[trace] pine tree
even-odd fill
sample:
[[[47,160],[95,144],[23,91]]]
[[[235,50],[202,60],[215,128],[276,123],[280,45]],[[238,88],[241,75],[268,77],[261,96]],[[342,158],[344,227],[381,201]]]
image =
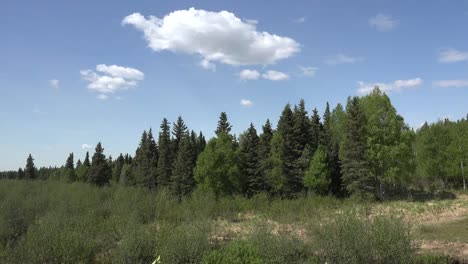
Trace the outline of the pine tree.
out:
[[[169,123],[166,118],[164,118],[160,127],[161,130],[159,134],[158,147],[159,145],[159,157],[157,165],[157,183],[159,187],[168,187],[170,184],[170,179],[172,174],[173,158],[171,141],[170,134],[170,127]]]
[[[112,174],[111,169],[108,164],[105,155],[103,154],[104,150],[100,142],[99,142],[95,148],[95,152],[92,158],[92,162],[89,171],[89,179],[88,177],[89,182],[98,186],[103,186],[108,184],[111,178]]]
[[[121,171],[122,173],[122,168],[125,163],[124,157],[121,152],[120,154],[116,160],[112,169],[112,178],[113,182],[118,183],[120,179]]]
[[[241,192],[245,195],[250,196],[261,191],[265,190],[265,181],[261,170],[261,166],[259,152],[259,138],[256,129],[251,122],[249,129],[245,132],[241,138],[239,153],[241,180],[240,184]]]
[[[24,172],[24,178],[27,179],[36,179],[37,177],[37,170],[34,164],[34,160],[31,154],[29,154],[29,155],[26,162],[26,166]]]
[[[193,157],[196,150],[191,143],[191,139],[188,135],[182,136],[179,142],[180,144],[178,153],[174,163],[174,168],[172,178],[171,180],[173,193],[180,198],[188,194],[193,190],[195,183],[193,172],[195,164]]]
[[[231,130],[232,126],[231,125],[228,121],[227,114],[224,112],[222,112],[219,118],[219,119],[216,131],[215,130],[216,135],[220,135],[218,134],[223,133],[229,134]]]
[[[297,137],[298,144],[298,150],[302,152],[306,145],[312,141],[312,130],[311,121],[308,116],[308,113],[305,108],[305,103],[303,99],[301,99],[299,105],[300,106],[295,106],[294,111],[294,129],[295,137]]]
[[[181,116],[179,116],[176,122],[173,126],[172,131],[172,135],[174,136],[173,141],[173,150],[175,155],[177,155],[178,149],[181,141],[184,136],[188,133],[188,129],[183,120]]]
[[[74,157],[73,153],[70,153],[70,154],[66,161],[65,168],[65,180],[68,182],[74,182],[76,179],[76,175],[74,165]]]
[[[346,119],[342,150],[343,152],[342,168],[343,182],[346,189],[350,194],[363,198],[367,198],[374,193],[374,184],[368,168],[367,156],[366,149],[367,151],[366,143],[367,139],[366,124],[366,118],[360,105],[360,101],[358,97],[348,98],[348,101],[346,111],[347,118]]]
[[[157,176],[156,175],[157,165],[158,151],[151,128],[148,133],[145,130],[143,133],[138,147],[135,156],[132,166],[132,174],[135,184],[138,186],[146,187],[151,189],[156,187]]]
[[[320,141],[322,129],[322,125],[320,121],[320,117],[316,108],[313,110],[313,114],[311,118],[311,140],[312,138],[310,145],[312,149],[313,154],[318,147],[320,142]]]
[[[203,134],[201,133],[203,132],[200,132],[198,137],[197,140],[197,145],[198,143],[197,150],[197,156],[202,152],[203,152],[205,148],[207,143],[206,144],[206,140]]]
[[[332,121],[329,103],[327,101],[325,111],[323,117],[323,130],[321,136],[321,145],[324,146],[328,165],[328,169],[330,173],[330,183],[329,190],[333,195],[339,196],[341,192],[341,188],[342,182],[341,177],[341,171],[339,157],[339,144],[333,140],[332,125]]]
[[[306,188],[308,188],[309,192],[316,194],[322,195],[326,195],[328,191],[330,182],[330,173],[327,162],[326,154],[325,150],[323,146],[319,146],[315,153],[308,169],[304,177],[304,184]]]
[[[21,180],[25,178],[25,174],[22,168],[19,168],[17,174],[17,179]]]
[[[91,165],[89,158],[89,152],[86,152],[85,161],[84,159],[83,165],[88,167],[92,166]]]
[[[286,179],[287,183],[283,191],[284,195],[291,197],[295,195],[302,190],[302,179],[299,168],[298,161],[302,153],[299,142],[294,129],[294,117],[293,113],[289,104],[287,104],[284,109],[278,123],[277,133],[281,134],[283,146],[279,149],[281,149],[280,157],[282,161],[283,172]]]
[[[76,164],[76,169],[79,169],[80,166],[82,166],[82,163],[80,159],[79,158]]]

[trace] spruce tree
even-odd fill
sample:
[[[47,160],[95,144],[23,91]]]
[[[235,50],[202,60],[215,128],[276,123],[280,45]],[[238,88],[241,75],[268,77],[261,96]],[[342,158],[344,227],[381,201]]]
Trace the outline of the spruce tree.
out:
[[[342,150],[343,152],[342,168],[343,182],[346,189],[350,194],[363,198],[369,198],[374,192],[374,184],[368,168],[366,143],[367,139],[366,124],[366,118],[360,105],[360,101],[358,97],[354,97],[352,98],[348,98],[346,109],[347,118],[346,119]]]
[[[306,145],[312,141],[312,132],[311,121],[308,116],[308,113],[305,108],[305,103],[303,99],[301,99],[299,105],[300,106],[295,106],[294,111],[294,129],[295,137],[297,137],[298,145],[299,150],[302,152]]]
[[[323,117],[323,130],[321,136],[321,145],[324,146],[328,165],[328,169],[330,173],[330,182],[329,191],[333,194],[337,196],[341,195],[341,187],[342,183],[341,178],[341,171],[339,157],[339,143],[333,140],[332,126],[332,121],[329,103],[327,101],[325,111]]]
[[[123,165],[125,164],[124,156],[123,156],[121,152],[120,154],[116,160],[112,169],[112,178],[113,182],[117,183],[120,181],[120,177]]]
[[[66,161],[65,168],[65,180],[68,182],[72,182],[76,180],[76,175],[74,165],[74,157],[73,153],[70,153],[70,154]]]
[[[320,141],[322,129],[322,125],[320,121],[320,117],[316,108],[313,110],[313,114],[311,118],[311,138],[312,140],[310,144],[313,154],[318,147],[320,142]]]
[[[79,168],[82,164],[81,160],[79,158],[76,164],[76,169],[80,169]]]
[[[164,118],[160,127],[159,139],[158,141],[159,153],[159,157],[157,165],[157,183],[159,187],[168,187],[170,184],[170,180],[172,173],[173,160],[172,147],[170,135],[170,126],[168,120]]]
[[[203,132],[199,132],[199,134],[197,140],[197,145],[198,143],[197,150],[197,156],[202,152],[203,152],[205,148],[207,143],[205,138],[203,134],[201,133]]]
[[[174,168],[172,178],[171,180],[172,190],[176,196],[180,198],[188,194],[193,190],[195,183],[193,172],[195,164],[193,157],[196,149],[193,148],[190,137],[186,134],[181,137],[179,142],[180,144],[178,153],[174,163]]]
[[[29,154],[29,155],[26,162],[26,166],[24,172],[24,178],[27,179],[36,179],[37,177],[37,170],[34,164],[34,160],[31,154]]]
[[[21,168],[19,168],[17,174],[17,179],[21,180],[24,179],[25,175],[24,170]]]
[[[241,180],[240,184],[241,192],[247,196],[251,196],[261,191],[265,190],[265,182],[261,168],[260,158],[259,151],[259,138],[256,129],[251,122],[249,129],[245,132],[241,138],[239,153]]]
[[[99,142],[95,148],[95,152],[92,158],[92,162],[89,171],[89,176],[88,181],[98,186],[103,186],[109,184],[112,174],[111,170],[104,154],[103,155],[104,150],[100,142]]]
[[[228,121],[227,114],[224,112],[223,111],[220,115],[216,131],[215,130],[216,135],[220,135],[218,134],[223,133],[229,134],[231,130],[232,126],[231,125]]]
[[[132,174],[134,182],[137,186],[146,187],[151,189],[156,187],[156,175],[157,165],[158,151],[151,128],[148,133],[145,130],[143,133],[138,147],[135,156],[132,166]]]
[[[89,152],[86,152],[85,161],[84,159],[83,165],[88,167],[92,166],[91,165],[89,157]]]
[[[178,149],[181,141],[184,136],[188,133],[188,129],[183,120],[181,116],[179,116],[176,122],[176,124],[175,122],[172,129],[173,141],[173,150],[175,155],[177,155]]]

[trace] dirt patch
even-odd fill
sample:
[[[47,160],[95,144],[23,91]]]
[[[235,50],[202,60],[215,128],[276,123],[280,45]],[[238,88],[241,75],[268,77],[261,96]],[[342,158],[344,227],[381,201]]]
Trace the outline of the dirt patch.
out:
[[[431,240],[420,240],[416,242],[419,247],[419,253],[439,253],[449,255],[456,258],[461,261],[468,261],[468,243],[456,242],[441,241]]]

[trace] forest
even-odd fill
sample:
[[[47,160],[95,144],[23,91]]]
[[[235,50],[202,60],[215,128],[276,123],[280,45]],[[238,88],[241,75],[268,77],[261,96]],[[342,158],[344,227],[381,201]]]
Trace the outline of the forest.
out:
[[[222,112],[217,123],[216,136],[207,140],[203,134],[189,129],[181,116],[172,124],[163,118],[157,138],[151,128],[143,132],[134,154],[121,154],[116,158],[105,155],[103,143],[97,143],[95,151],[79,158],[71,152],[61,167],[36,167],[31,154],[27,157],[25,167],[0,173],[0,262],[7,263],[459,263],[465,262],[468,234],[466,218],[468,203],[466,192],[465,167],[468,161],[468,117],[455,121],[446,119],[424,124],[415,130],[407,125],[386,94],[377,87],[369,94],[361,97],[349,97],[345,105],[339,104],[332,108],[327,102],[323,115],[314,109],[309,113],[303,99],[296,105],[286,104],[275,127],[268,119],[259,129],[252,124],[241,135],[234,135],[226,113]],[[449,214],[450,221],[440,221]]]
[[[102,144],[98,143],[92,156],[88,152],[83,160],[77,159],[71,152],[63,167],[43,167],[36,169],[32,155],[27,158],[25,168],[0,173],[0,178],[6,179],[43,180],[53,180],[67,182],[87,182],[100,186],[114,184],[143,187],[150,189],[166,189],[179,198],[189,195],[195,188],[213,193],[217,196],[234,195],[253,196],[262,192],[274,197],[291,198],[306,195],[332,195],[336,197],[356,197],[383,201],[388,199],[410,197],[414,191],[430,191],[467,188],[464,169],[468,160],[468,116],[457,121],[445,119],[431,124],[425,123],[415,131],[408,126],[392,105],[388,96],[377,87],[369,94],[362,97],[349,97],[345,107],[338,103],[332,110],[327,102],[323,116],[315,109],[308,113],[304,100],[293,106],[287,104],[282,111],[276,129],[268,119],[259,132],[253,124],[239,136],[231,134],[231,125],[225,112],[220,113],[215,137],[207,141],[202,132],[197,133],[188,129],[181,116],[171,127],[167,118],[162,121],[158,138],[154,137],[152,129],[143,132],[135,155],[121,154],[116,158],[106,157]]]

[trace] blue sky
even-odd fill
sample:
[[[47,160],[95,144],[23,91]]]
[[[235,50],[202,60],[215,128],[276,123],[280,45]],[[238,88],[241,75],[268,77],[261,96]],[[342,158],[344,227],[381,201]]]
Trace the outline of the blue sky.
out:
[[[236,134],[241,133],[251,121],[259,128],[269,117],[275,124],[284,105],[288,102],[293,104],[303,97],[310,113],[315,106],[322,113],[327,100],[333,106],[339,102],[344,103],[348,95],[362,95],[375,84],[380,84],[388,93],[394,105],[410,126],[417,127],[423,122],[446,117],[457,120],[468,113],[468,1],[308,1],[153,1],[39,1],[3,0],[0,10],[0,132],[0,170],[15,169],[24,165],[27,155],[32,153],[37,166],[62,165],[70,152],[82,159],[87,149],[82,144],[93,146],[101,140],[107,153],[115,157],[120,152],[134,154],[142,131],[151,127],[157,132],[163,116],[173,121],[181,114],[190,128],[212,137],[220,111],[226,111]]]

